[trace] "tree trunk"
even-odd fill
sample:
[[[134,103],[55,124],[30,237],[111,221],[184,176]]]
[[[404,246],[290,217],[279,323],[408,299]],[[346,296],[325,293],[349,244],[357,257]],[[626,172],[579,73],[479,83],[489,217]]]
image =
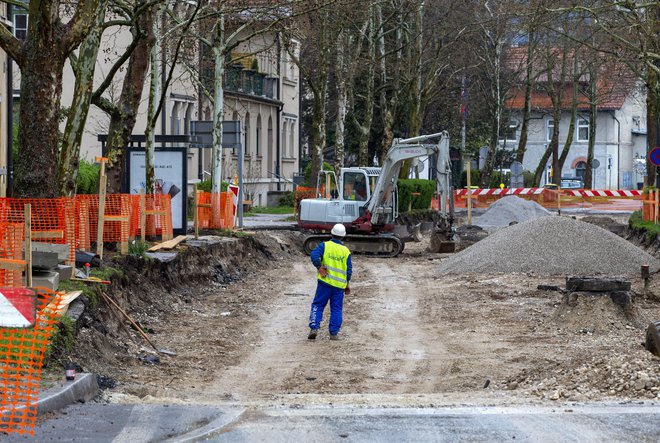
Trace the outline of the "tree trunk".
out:
[[[145,137],[146,141],[145,152],[145,192],[148,194],[156,194],[155,181],[155,127],[158,115],[157,110],[160,97],[160,78],[161,68],[160,51],[161,47],[160,36],[160,31],[162,10],[160,6],[156,12],[152,28],[155,41],[151,48],[150,55],[150,85],[147,115],[147,124],[145,130]]]
[[[130,57],[126,69],[126,74],[123,80],[121,92],[117,104],[109,103],[99,97],[94,102],[110,115],[110,120],[106,145],[108,188],[108,193],[120,193],[122,189],[122,182],[126,165],[126,150],[135,126],[137,114],[142,97],[144,86],[149,68],[149,54],[155,42],[155,38],[153,34],[153,12],[149,11],[141,15],[139,22],[139,29],[146,32],[146,36],[141,35],[134,37],[140,39]]]
[[[344,165],[345,157],[345,136],[344,138],[346,116],[348,112],[349,103],[348,98],[348,92],[349,84],[352,80],[346,65],[346,50],[351,47],[351,39],[343,29],[339,34],[336,47],[337,53],[337,58],[335,66],[335,70],[337,85],[337,113],[335,121],[335,148],[334,169],[339,178],[340,170]]]
[[[322,86],[314,92],[312,112],[311,149],[311,162],[312,162],[310,179],[311,181],[310,185],[316,186],[318,174],[322,169],[323,163],[323,154],[326,143],[326,88],[327,88],[325,80]]]
[[[525,91],[523,111],[523,119],[521,129],[520,138],[516,154],[516,161],[522,163],[526,152],[526,146],[528,138],[529,124],[531,117],[531,99],[533,84],[533,65],[532,61],[533,53],[532,37],[530,33],[530,37],[527,50],[526,71]]]
[[[650,152],[653,148],[660,146],[660,80],[658,74],[652,69],[648,69],[647,78],[647,97],[646,101],[647,107],[647,159]],[[647,185],[652,186],[656,186],[657,182],[657,167],[647,160]],[[657,9],[660,11],[660,7]]]
[[[369,138],[372,124],[375,95],[376,56],[375,57],[376,37],[376,29],[375,6],[371,7],[373,8],[369,26],[369,36],[368,57],[367,62],[368,64],[364,104],[362,107],[364,113],[362,122],[358,122],[357,118],[354,118],[354,122],[358,128],[358,165],[363,166],[371,164],[368,154]]]
[[[53,44],[50,48],[35,48],[27,51],[27,63],[21,67],[21,92],[19,150],[15,165],[14,197],[51,198],[59,196],[58,175],[58,165],[56,160],[58,155],[59,114],[62,85],[62,74],[66,55]]]
[[[71,68],[75,71],[76,80],[74,88],[74,94],[68,116],[60,150],[58,179],[60,195],[73,195],[76,190],[76,180],[78,171],[80,148],[91,101],[93,90],[95,68],[103,30],[102,26],[105,16],[105,11],[108,0],[99,2],[96,22],[79,48],[76,64]]]
[[[578,109],[578,99],[579,81],[580,75],[577,74],[578,66],[578,58],[574,56],[573,76],[571,112],[568,131],[562,151],[559,158],[558,167],[559,178],[561,181],[561,177],[565,161],[570,151],[575,131]]]
[[[548,145],[538,164],[534,174],[533,187],[539,187],[544,172],[548,161],[552,152],[551,145]]]
[[[590,76],[589,98],[590,102],[589,140],[588,143],[587,164],[585,176],[585,181],[584,185],[585,189],[592,189],[593,185],[593,164],[595,148],[597,125],[597,77],[595,69],[591,69]]]

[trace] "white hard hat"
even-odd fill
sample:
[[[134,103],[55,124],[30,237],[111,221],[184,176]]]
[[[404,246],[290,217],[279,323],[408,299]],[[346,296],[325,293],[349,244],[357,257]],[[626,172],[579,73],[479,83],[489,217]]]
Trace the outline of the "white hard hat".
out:
[[[339,223],[334,225],[330,233],[334,236],[341,237],[345,237],[346,235],[346,229],[344,225]]]

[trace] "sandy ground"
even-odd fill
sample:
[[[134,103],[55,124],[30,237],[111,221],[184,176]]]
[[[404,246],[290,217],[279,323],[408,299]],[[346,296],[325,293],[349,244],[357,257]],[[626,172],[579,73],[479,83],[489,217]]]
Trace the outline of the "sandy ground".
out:
[[[412,406],[451,404],[520,404],[545,401],[656,400],[659,392],[660,361],[641,347],[649,318],[660,318],[660,303],[638,296],[633,314],[627,317],[605,297],[597,297],[568,306],[561,292],[536,290],[539,284],[564,285],[564,279],[521,275],[502,275],[438,277],[434,271],[443,256],[425,252],[426,243],[407,246],[403,254],[393,260],[355,255],[352,294],[345,299],[344,322],[339,341],[328,341],[327,314],[318,339],[307,340],[309,310],[316,283],[309,257],[294,254],[241,281],[176,306],[172,312],[151,326],[163,332],[154,338],[160,346],[177,351],[176,357],[161,356],[161,364],[149,365],[127,356],[112,372],[118,386],[105,392],[104,399],[111,402],[187,402],[270,405],[323,404],[327,405]],[[639,386],[640,371],[648,378]],[[286,242],[286,233],[272,233]],[[641,294],[640,281],[633,282]]]

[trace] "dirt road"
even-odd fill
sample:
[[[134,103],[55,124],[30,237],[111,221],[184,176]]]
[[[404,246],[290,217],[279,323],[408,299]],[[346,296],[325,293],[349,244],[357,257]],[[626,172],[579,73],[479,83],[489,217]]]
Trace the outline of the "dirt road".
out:
[[[659,396],[658,360],[641,347],[647,318],[660,318],[659,303],[638,298],[634,317],[626,317],[601,299],[566,307],[562,293],[536,290],[538,284],[563,285],[564,278],[538,278],[531,275],[504,275],[439,277],[433,272],[442,256],[424,252],[424,243],[393,259],[355,256],[352,294],[345,299],[344,322],[339,341],[328,341],[327,314],[318,340],[307,340],[307,317],[316,282],[309,258],[297,253],[273,262],[273,267],[256,272],[245,281],[222,287],[181,304],[152,327],[165,332],[156,337],[160,346],[177,350],[177,357],[161,356],[161,365],[147,365],[127,356],[117,368],[106,368],[119,383],[105,394],[110,402],[185,402],[259,404],[333,404],[405,406],[452,404],[499,404],[565,400],[573,401],[650,399]],[[285,234],[273,233],[281,241],[288,241]]]

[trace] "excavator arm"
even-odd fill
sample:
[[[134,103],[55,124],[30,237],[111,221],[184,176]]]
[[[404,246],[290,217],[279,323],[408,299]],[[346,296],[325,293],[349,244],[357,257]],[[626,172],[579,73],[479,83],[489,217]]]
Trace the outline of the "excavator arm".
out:
[[[395,139],[392,146],[389,150],[383,165],[381,173],[370,199],[366,204],[366,208],[371,217],[371,225],[382,225],[393,223],[397,216],[396,187],[400,171],[404,161],[411,159],[427,156],[436,160],[434,167],[436,171],[436,190],[440,198],[440,212],[445,214],[448,200],[451,196],[450,191],[451,171],[449,153],[449,135],[445,130],[444,132],[407,139]],[[435,138],[439,139],[437,144],[422,143]]]

